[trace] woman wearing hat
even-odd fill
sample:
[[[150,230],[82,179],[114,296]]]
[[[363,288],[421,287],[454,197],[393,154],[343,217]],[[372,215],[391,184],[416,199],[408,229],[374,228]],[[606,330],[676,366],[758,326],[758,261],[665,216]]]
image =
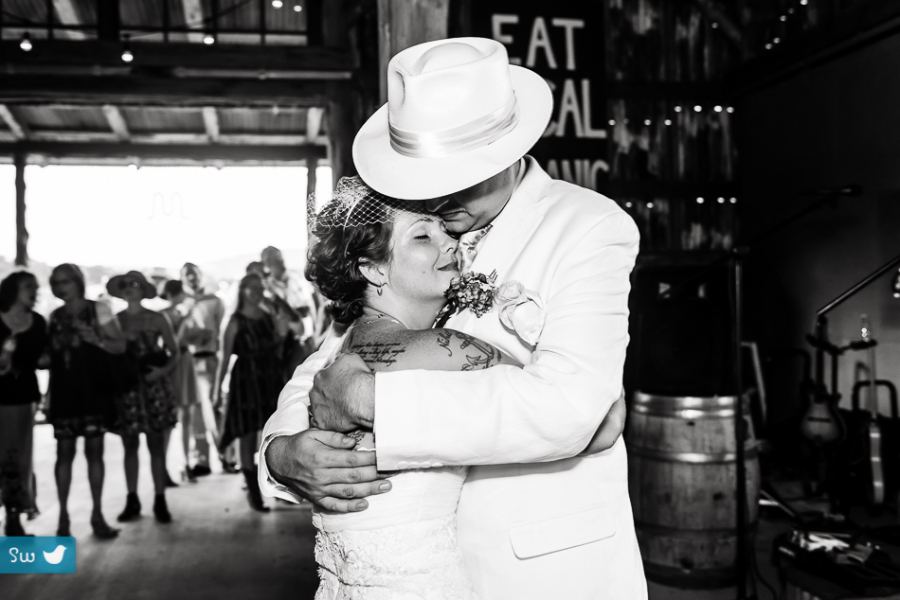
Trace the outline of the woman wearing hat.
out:
[[[177,405],[171,381],[171,373],[177,366],[180,354],[178,344],[171,326],[165,316],[142,306],[142,300],[156,297],[156,288],[137,270],[110,278],[106,288],[111,295],[126,300],[128,307],[116,316],[127,341],[126,355],[138,376],[136,385],[119,398],[117,431],[122,437],[125,450],[125,471],[128,494],[125,508],[118,518],[120,522],[133,520],[140,515],[141,505],[137,495],[139,434],[145,432],[151,459],[151,467],[156,495],[153,508],[157,522],[166,523],[171,521],[165,498],[166,475],[165,466],[165,432],[177,422]]]
[[[84,447],[93,502],[91,525],[96,536],[106,539],[115,537],[119,532],[106,523],[101,511],[101,502],[105,471],[103,459],[104,447],[103,435],[115,422],[115,408],[112,393],[104,379],[108,376],[109,354],[122,354],[125,349],[125,340],[111,311],[106,305],[85,299],[85,279],[80,269],[75,264],[62,264],[53,269],[49,279],[52,293],[65,304],[53,312],[49,318],[50,358],[49,406],[48,420],[53,424],[57,447],[56,479],[60,508],[57,536],[70,536],[70,523],[67,504],[78,437],[85,437]]]

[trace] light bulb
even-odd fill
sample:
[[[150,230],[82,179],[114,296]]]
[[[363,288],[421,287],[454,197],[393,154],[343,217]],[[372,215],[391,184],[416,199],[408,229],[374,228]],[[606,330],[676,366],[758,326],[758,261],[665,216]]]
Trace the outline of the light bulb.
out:
[[[694,107],[694,111],[698,113],[702,112],[702,110],[703,110],[701,105],[695,105]]]
[[[723,109],[722,106],[718,105],[717,104],[714,108],[714,111],[717,113],[721,113]]]
[[[737,198],[735,197],[731,197],[730,199],[730,203],[732,204],[736,204],[737,202]]]
[[[631,208],[633,206],[632,202],[628,201],[625,204],[626,208]]]
[[[130,49],[130,35],[125,33],[123,44],[123,50],[121,58],[124,62],[129,63],[133,61],[134,57]]]
[[[674,109],[676,113],[680,113],[682,111],[682,107],[679,105],[680,106],[675,106]]]
[[[203,40],[204,44],[209,45],[211,45],[215,43],[215,38],[210,34],[206,34]]]
[[[698,197],[696,200],[697,204],[703,204],[705,200],[704,199],[703,197]]]
[[[666,126],[670,126],[672,125],[672,121],[669,119],[665,119],[664,123]]]
[[[616,122],[616,121],[611,119],[611,120],[608,121],[609,126],[615,126]]]
[[[650,126],[651,124],[651,120],[649,119],[645,119],[644,124],[646,126]]]
[[[293,8],[294,11],[298,13],[302,11],[302,7],[299,5],[295,5]]]
[[[282,0],[273,0],[272,2],[272,6],[277,9],[278,9],[282,8],[283,4]]]
[[[732,107],[727,107],[726,112],[730,114],[733,114],[734,112],[734,108]]]
[[[648,209],[652,209],[654,205],[653,204],[652,202],[647,202],[646,206]]]
[[[30,39],[30,35],[26,32],[24,33],[20,43],[20,47],[22,51],[29,52],[33,47],[32,43]]]
[[[717,198],[717,202],[720,204],[724,204],[725,203],[725,199],[726,198],[721,197]]]

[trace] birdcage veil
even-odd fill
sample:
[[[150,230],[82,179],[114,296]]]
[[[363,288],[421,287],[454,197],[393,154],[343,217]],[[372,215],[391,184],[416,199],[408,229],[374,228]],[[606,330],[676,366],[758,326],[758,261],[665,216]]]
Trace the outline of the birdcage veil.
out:
[[[330,200],[317,213],[308,215],[311,233],[318,236],[337,229],[345,229],[381,223],[393,222],[402,214],[420,215],[426,213],[424,202],[405,201],[392,198],[379,193],[368,186],[357,176],[340,178]],[[311,212],[316,205],[314,193],[307,204]]]

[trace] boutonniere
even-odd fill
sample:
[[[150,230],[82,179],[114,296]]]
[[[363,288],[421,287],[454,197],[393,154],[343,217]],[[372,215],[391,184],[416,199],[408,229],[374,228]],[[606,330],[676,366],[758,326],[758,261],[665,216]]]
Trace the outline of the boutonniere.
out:
[[[513,330],[520,339],[533,346],[537,344],[546,319],[546,315],[541,298],[537,292],[526,289],[522,283],[514,280],[504,283],[494,291],[494,301],[498,308],[501,322],[506,328]]]
[[[495,286],[497,275],[496,270],[489,275],[472,272],[468,272],[452,280],[449,289],[445,292],[448,302],[437,318],[440,327],[450,315],[469,309],[479,318],[497,306],[501,323],[508,329],[512,330],[520,339],[533,346],[538,341],[545,322],[546,314],[539,293],[526,289],[522,283],[514,280]]]

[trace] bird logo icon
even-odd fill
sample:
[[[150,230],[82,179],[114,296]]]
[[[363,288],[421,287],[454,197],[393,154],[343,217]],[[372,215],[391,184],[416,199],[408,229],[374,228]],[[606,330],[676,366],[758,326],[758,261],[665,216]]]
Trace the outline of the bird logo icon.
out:
[[[43,552],[43,556],[48,563],[52,565],[57,565],[61,563],[63,559],[66,547],[62,545],[58,545],[56,549],[52,552]]]

